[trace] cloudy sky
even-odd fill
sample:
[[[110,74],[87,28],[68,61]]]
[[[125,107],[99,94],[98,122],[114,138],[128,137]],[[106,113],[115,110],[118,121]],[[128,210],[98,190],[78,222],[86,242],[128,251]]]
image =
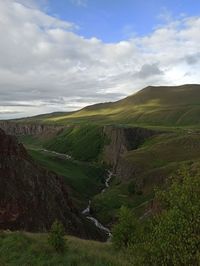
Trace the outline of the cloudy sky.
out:
[[[0,118],[8,118],[28,116],[42,113],[58,111],[71,111],[92,103],[118,100],[148,85],[175,85],[187,83],[200,83],[200,1],[194,0],[80,0],[0,0]]]

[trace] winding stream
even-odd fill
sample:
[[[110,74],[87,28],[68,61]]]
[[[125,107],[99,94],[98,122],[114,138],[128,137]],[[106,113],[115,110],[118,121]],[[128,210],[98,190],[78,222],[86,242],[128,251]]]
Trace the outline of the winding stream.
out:
[[[71,156],[67,154],[59,153],[57,152],[44,149],[38,149],[38,150],[51,154],[56,156],[59,157],[69,160],[73,158]]]
[[[108,236],[108,241],[112,236],[111,232],[109,228],[107,228],[100,223],[96,218],[92,216],[90,212],[91,212],[91,200],[89,200],[88,205],[82,212],[82,214],[86,216],[86,218],[90,220],[94,223],[96,227],[105,232]],[[44,149],[36,149],[43,152],[51,154],[61,158],[69,160],[73,158],[71,156],[66,154],[60,153],[57,152]],[[109,188],[109,183],[113,175],[114,174],[110,171],[108,171],[108,175],[105,181],[105,187],[102,189],[101,193],[104,193],[107,188]]]
[[[107,233],[108,237],[108,241],[112,236],[111,232],[109,228],[107,228],[100,223],[95,217],[91,216],[90,209],[91,211],[91,201],[90,199],[87,207],[88,208],[85,208],[82,212],[82,214],[86,215],[86,218],[90,220],[94,223],[96,227],[103,231]],[[108,171],[108,176],[105,181],[105,188],[100,192],[102,193],[106,192],[105,191],[109,186],[109,182],[111,179],[113,175],[114,174],[110,171]]]

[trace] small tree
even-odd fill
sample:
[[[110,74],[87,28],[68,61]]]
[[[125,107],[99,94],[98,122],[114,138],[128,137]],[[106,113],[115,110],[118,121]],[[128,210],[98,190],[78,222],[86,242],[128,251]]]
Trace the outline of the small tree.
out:
[[[162,214],[155,219],[151,236],[150,247],[149,262],[154,265],[199,265],[200,261],[200,208],[200,178],[199,174],[190,176],[190,173],[184,170],[180,174],[182,175],[172,179],[172,183],[169,189],[165,191],[161,191],[157,192],[157,197],[160,201],[165,209]]]
[[[133,244],[136,240],[137,238],[138,222],[135,217],[133,213],[129,208],[122,206],[119,213],[119,219],[118,223],[114,226],[112,233],[113,233],[113,237],[112,239],[113,243],[116,248],[126,248]]]
[[[62,223],[61,223],[57,220],[52,224],[51,229],[49,235],[49,242],[57,252],[63,252],[66,247],[65,238],[64,240],[65,231]]]

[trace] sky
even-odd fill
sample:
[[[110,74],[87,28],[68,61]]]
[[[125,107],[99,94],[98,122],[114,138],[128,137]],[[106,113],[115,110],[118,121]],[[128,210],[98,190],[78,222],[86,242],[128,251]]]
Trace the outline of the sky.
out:
[[[57,111],[72,111],[94,103],[119,100],[149,85],[178,85],[188,83],[200,83],[200,0],[86,0],[0,0],[0,119],[4,119],[22,117]]]

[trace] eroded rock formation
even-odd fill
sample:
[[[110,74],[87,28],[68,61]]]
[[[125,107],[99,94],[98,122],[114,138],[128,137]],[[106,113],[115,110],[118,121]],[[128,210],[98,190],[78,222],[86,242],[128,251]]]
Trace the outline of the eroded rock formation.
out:
[[[103,154],[103,158],[104,162],[110,166],[112,166],[114,172],[117,172],[118,167],[121,163],[122,158],[125,153],[131,150],[137,149],[138,147],[144,143],[144,141],[153,136],[159,133],[155,131],[148,129],[137,127],[129,128],[119,127],[109,126],[105,126],[103,131],[107,139],[107,143],[104,148]]]
[[[35,124],[29,123],[31,124],[18,123],[7,121],[0,121],[0,128],[4,130],[6,133],[7,134],[18,136],[23,135],[37,135],[47,133],[53,133],[61,131],[64,127],[63,126],[53,125]]]

